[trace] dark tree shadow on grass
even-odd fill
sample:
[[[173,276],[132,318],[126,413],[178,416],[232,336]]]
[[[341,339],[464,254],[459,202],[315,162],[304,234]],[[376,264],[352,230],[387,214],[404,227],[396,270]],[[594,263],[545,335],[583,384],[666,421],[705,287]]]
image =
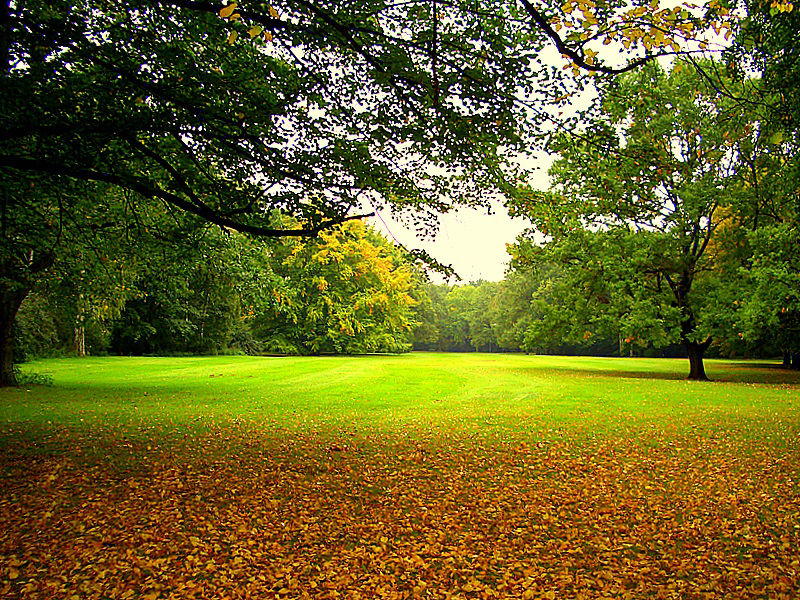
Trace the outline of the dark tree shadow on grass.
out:
[[[711,383],[738,383],[772,385],[800,385],[800,371],[783,368],[780,363],[759,362],[717,363],[712,360],[706,360],[706,369]],[[685,367],[679,370],[667,369],[655,371],[626,369],[610,369],[578,368],[570,366],[558,367],[550,366],[541,371],[535,367],[516,369],[520,374],[532,371],[551,372],[560,376],[571,375],[577,378],[662,380],[669,381],[688,381],[689,364],[687,359]]]

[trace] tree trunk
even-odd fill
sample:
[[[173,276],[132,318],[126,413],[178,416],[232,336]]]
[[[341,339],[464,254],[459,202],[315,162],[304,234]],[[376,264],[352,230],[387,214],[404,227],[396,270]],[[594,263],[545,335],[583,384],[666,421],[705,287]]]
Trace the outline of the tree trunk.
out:
[[[78,357],[86,357],[85,340],[85,325],[84,294],[80,293],[78,297],[76,308],[76,313],[75,322],[73,330],[73,350]]]
[[[26,288],[10,289],[6,284],[0,292],[0,387],[16,386],[17,382],[14,370],[13,355],[13,326],[18,311],[29,290]]]
[[[782,367],[788,369],[792,369],[792,352],[789,350],[783,350],[783,356]]]
[[[75,353],[77,357],[86,357],[85,340],[85,329],[82,323],[75,326],[73,330],[74,335],[73,340],[73,348]]]
[[[704,353],[710,343],[708,341],[703,343],[691,342],[685,342],[684,345],[687,351],[690,364],[690,372],[688,378],[690,380],[709,381],[705,372],[703,360]]]

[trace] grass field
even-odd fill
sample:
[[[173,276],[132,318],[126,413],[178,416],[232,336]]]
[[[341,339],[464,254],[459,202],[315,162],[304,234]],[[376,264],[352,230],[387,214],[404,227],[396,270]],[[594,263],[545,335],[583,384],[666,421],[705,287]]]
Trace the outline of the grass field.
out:
[[[686,361],[490,355],[416,354],[397,356],[286,358],[269,357],[97,358],[40,361],[25,368],[51,375],[55,384],[0,391],[0,598],[84,598],[796,598],[800,591],[800,374],[753,362],[707,361],[710,383],[685,382]]]

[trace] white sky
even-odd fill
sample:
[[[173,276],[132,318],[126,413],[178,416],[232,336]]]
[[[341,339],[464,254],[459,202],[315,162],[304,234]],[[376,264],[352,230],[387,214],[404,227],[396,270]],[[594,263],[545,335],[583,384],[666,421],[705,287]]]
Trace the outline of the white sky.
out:
[[[419,239],[412,230],[392,218],[388,213],[381,213],[382,220],[377,218],[369,219],[370,224],[389,238],[393,238],[409,249],[423,249],[442,264],[452,266],[461,278],[463,283],[480,279],[488,281],[502,281],[510,257],[506,251],[506,244],[513,243],[518,235],[530,225],[525,219],[509,217],[505,208],[499,201],[491,205],[491,215],[487,209],[459,209],[441,216],[439,231],[435,239]],[[535,161],[541,167],[531,171],[530,183],[539,189],[548,189],[548,178],[546,172],[554,157],[543,155]],[[438,273],[431,273],[431,279],[438,284],[446,280]],[[453,278],[449,283],[457,283]]]
[[[370,219],[372,225],[390,238],[393,237],[409,249],[420,248],[425,250],[440,263],[452,265],[464,282],[481,279],[495,281],[503,279],[509,257],[506,252],[506,244],[514,242],[515,238],[527,226],[523,219],[511,219],[502,204],[494,206],[490,216],[486,210],[461,209],[442,216],[439,232],[434,240],[416,238],[413,232],[388,216],[382,214],[386,225],[376,218]],[[438,283],[443,282],[443,278],[437,274],[432,274],[432,280]]]

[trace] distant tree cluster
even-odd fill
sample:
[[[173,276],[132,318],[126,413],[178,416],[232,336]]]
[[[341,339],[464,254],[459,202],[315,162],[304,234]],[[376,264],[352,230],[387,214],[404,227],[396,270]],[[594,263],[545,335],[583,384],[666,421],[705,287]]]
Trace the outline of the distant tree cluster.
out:
[[[544,270],[520,269],[509,273],[505,279],[499,282],[479,281],[461,285],[427,284],[423,289],[422,301],[416,310],[417,327],[414,332],[413,345],[415,350],[446,352],[522,352],[540,354],[615,356],[681,356],[681,349],[677,345],[640,347],[612,333],[576,339],[557,335],[544,335],[541,331],[549,326],[545,313],[547,303],[540,303],[542,291],[560,280],[555,269]],[[565,319],[571,318],[565,312]]]
[[[71,256],[56,263],[47,276],[25,300],[18,315],[14,340],[19,358],[60,354],[108,353],[129,354],[217,353],[224,352],[258,353],[273,352],[296,354],[394,352],[410,350],[419,273],[406,254],[361,222],[352,221],[329,230],[314,240],[293,239],[265,240],[212,228],[200,228],[182,242],[139,234],[135,247],[118,248],[109,256],[99,244],[81,250],[81,257]]]

